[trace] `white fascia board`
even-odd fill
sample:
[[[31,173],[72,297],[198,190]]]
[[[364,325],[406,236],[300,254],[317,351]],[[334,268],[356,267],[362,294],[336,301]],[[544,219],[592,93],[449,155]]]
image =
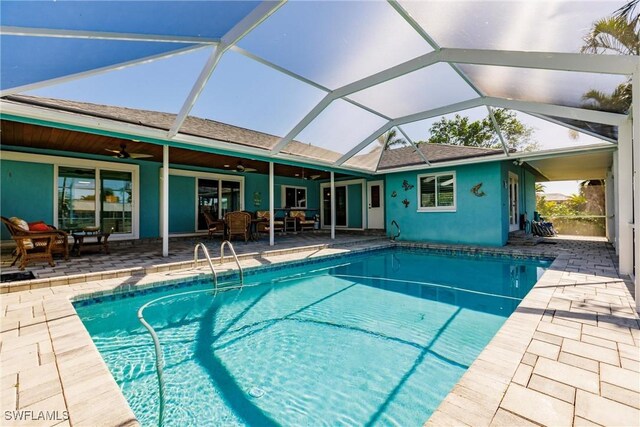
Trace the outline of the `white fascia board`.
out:
[[[568,154],[577,154],[606,151],[615,151],[617,147],[611,144],[599,144],[590,146],[575,148],[566,148],[539,151],[534,153],[512,153],[512,157],[508,157],[504,154],[491,155],[444,162],[433,163],[429,166],[425,165],[414,165],[390,169],[386,169],[382,171],[377,171],[374,175],[382,175],[402,172],[423,170],[427,168],[443,168],[464,165],[484,163],[500,161],[512,161],[515,159],[525,161],[531,161],[549,158],[566,156]]]
[[[182,106],[173,124],[168,133],[169,138],[175,137],[197,100],[224,53],[246,35],[259,25],[284,4],[284,0],[278,1],[263,1],[253,10],[225,34],[204,66],[199,76]]]
[[[605,143],[603,144],[595,144],[582,147],[560,148],[545,150],[534,152],[526,152],[512,153],[512,159],[515,159],[525,161],[532,161],[564,156],[568,154],[579,154],[616,151],[618,146],[615,144]]]
[[[485,105],[522,111],[527,112],[542,114],[565,118],[574,119],[617,126],[627,119],[628,115],[580,108],[533,102],[490,97],[483,98]]]
[[[58,29],[39,28],[8,26],[0,26],[0,35],[25,36],[55,38],[66,38],[83,39],[106,40],[134,41],[147,42],[180,43],[206,44],[210,45],[219,43],[219,39],[215,38],[194,37],[167,35],[162,35],[131,33],[87,31]]]
[[[617,55],[609,55],[570,53],[509,51],[505,50],[442,48],[439,52],[439,57],[442,62],[526,68],[595,73],[631,75],[639,60],[637,56]]]
[[[108,72],[155,61],[161,59],[168,58],[198,50],[208,48],[210,45],[193,45],[195,46],[186,47],[182,49],[178,49],[168,52],[136,59],[129,61],[77,73],[16,87],[11,88],[0,91],[0,97],[4,97],[10,95],[38,89],[49,86],[55,85],[72,81]]]

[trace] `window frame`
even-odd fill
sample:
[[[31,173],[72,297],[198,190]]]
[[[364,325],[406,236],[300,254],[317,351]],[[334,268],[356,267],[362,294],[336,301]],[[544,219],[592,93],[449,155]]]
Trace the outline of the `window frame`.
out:
[[[54,156],[34,153],[30,153],[2,150],[2,160],[10,160],[20,162],[27,162],[51,165],[53,169],[53,173],[50,190],[53,192],[53,204],[51,214],[54,226],[58,227],[58,171],[60,167],[65,167],[91,169],[96,170],[96,186],[99,187],[100,171],[104,170],[124,172],[130,172],[132,175],[132,232],[112,234],[109,240],[122,240],[139,239],[140,231],[140,201],[139,168],[137,164],[114,162],[108,161],[94,160],[78,157]],[[102,189],[96,188],[96,204],[98,206],[102,196]],[[96,211],[96,225],[100,220],[100,208],[97,206]]]
[[[295,190],[305,190],[305,196],[304,200],[305,202],[305,206],[299,206],[299,202],[297,198],[297,191],[295,192],[296,196],[296,206],[289,206],[289,208],[295,209],[293,208],[307,209],[308,205],[308,188],[305,186],[301,186],[282,184],[281,187],[281,208],[286,207],[286,189],[291,188]]]
[[[417,192],[417,212],[457,212],[457,182],[456,171],[442,171],[444,172],[426,173],[417,175],[417,186],[416,184]],[[453,205],[449,206],[437,206],[438,200],[438,193],[437,178],[444,175],[451,175],[453,178]],[[436,206],[432,207],[421,207],[421,180],[426,177],[434,177],[436,181],[435,190],[435,200]]]

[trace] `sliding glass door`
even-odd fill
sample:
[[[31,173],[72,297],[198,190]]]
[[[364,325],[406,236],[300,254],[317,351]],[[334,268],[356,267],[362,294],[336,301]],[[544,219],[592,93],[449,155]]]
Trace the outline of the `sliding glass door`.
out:
[[[204,213],[210,213],[215,219],[219,218],[218,180],[204,179],[198,179],[198,209],[197,230],[207,230],[207,226],[205,220]]]
[[[69,167],[60,167],[58,175],[58,228],[65,230],[81,229],[88,226],[96,226],[96,171],[92,169],[88,169]]]
[[[106,232],[125,234],[132,233],[132,174],[129,172],[103,170],[100,174],[101,201],[100,218],[101,229]]]
[[[336,227],[347,227],[347,186],[335,186],[336,219]],[[331,226],[331,204],[330,187],[325,187],[322,192],[323,196],[323,226]]]
[[[197,199],[198,201],[197,230],[207,230],[206,222],[204,216],[205,212],[211,213],[214,219],[222,219],[226,213],[241,210],[241,181],[232,181],[212,179],[197,178],[197,185],[198,190]]]

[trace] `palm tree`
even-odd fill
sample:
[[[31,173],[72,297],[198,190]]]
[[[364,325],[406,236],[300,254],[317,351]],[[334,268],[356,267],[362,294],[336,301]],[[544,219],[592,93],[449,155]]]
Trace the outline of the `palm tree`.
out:
[[[640,40],[639,31],[640,23],[639,14],[635,13],[636,7],[640,0],[631,0],[624,6],[617,10],[614,16],[603,18],[595,22],[591,30],[584,39],[584,44],[581,49],[581,53],[601,54],[640,55]],[[584,106],[588,108],[596,108],[601,110],[617,112],[626,112],[630,108],[632,87],[630,79],[628,81],[620,85],[610,94],[595,90],[591,90],[583,95]]]
[[[582,97],[585,102],[583,106],[590,108],[613,112],[626,112],[630,107],[632,100],[632,86],[630,82],[620,84],[611,94],[607,94],[601,91],[591,89],[582,96]]]
[[[633,17],[621,16],[616,16],[603,18],[595,22],[590,32],[584,38],[585,43],[581,49],[581,53],[603,54],[640,55],[640,40],[638,34],[638,16]]]
[[[634,13],[636,8],[640,2],[640,0],[631,0],[626,4],[618,9],[615,13],[615,16],[621,16],[627,18],[633,16]],[[638,15],[636,15],[636,20],[638,17]]]
[[[392,129],[380,135],[377,139],[378,142],[383,149],[386,150],[393,146],[402,145],[406,145],[407,143],[404,138],[397,137],[397,133],[396,129]]]

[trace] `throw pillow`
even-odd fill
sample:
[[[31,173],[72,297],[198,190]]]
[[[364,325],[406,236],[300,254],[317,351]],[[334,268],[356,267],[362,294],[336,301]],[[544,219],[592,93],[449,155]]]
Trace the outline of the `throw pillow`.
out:
[[[8,219],[12,223],[17,227],[25,231],[29,231],[29,227],[27,223],[27,222],[20,218],[16,217],[12,217]],[[34,248],[33,242],[29,239],[24,239],[22,242],[24,246],[24,248],[28,250]]]

